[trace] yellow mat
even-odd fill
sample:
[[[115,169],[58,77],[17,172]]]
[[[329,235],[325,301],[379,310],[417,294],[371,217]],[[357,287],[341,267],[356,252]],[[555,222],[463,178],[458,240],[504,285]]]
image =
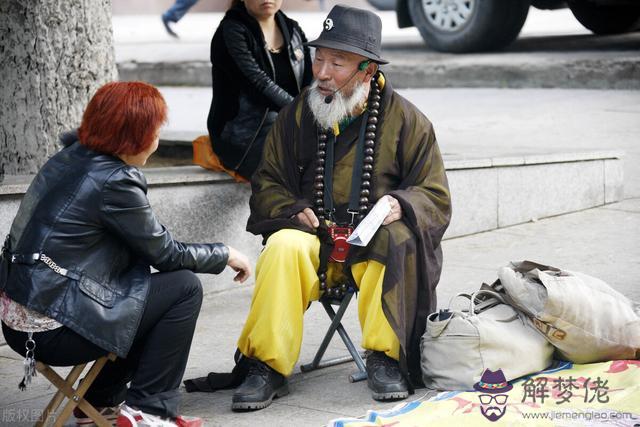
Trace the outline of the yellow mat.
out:
[[[513,389],[509,391],[503,416],[496,421],[489,421],[481,412],[479,397],[480,393],[475,391],[459,392],[444,392],[425,401],[404,402],[390,410],[382,411],[369,410],[366,417],[335,419],[329,423],[329,427],[362,427],[385,426],[401,427],[434,426],[496,426],[501,425],[520,426],[583,426],[587,425],[610,426],[640,426],[640,360],[624,360],[582,365],[565,362],[557,363],[555,367],[531,376],[512,382]]]

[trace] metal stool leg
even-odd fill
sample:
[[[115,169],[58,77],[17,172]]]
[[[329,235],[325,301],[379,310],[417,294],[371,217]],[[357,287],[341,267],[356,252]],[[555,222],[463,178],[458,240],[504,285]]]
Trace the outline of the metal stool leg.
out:
[[[349,376],[350,383],[366,379],[366,368],[362,356],[355,347],[353,343],[341,323],[342,318],[354,294],[352,291],[345,295],[340,303],[337,313],[336,313],[328,300],[321,300],[322,305],[332,321],[330,326],[312,362],[308,364],[301,365],[301,371],[306,372],[348,362],[353,360],[356,364],[358,368],[358,372]],[[337,331],[351,355],[332,359],[322,362],[322,358],[328,346],[336,331]]]

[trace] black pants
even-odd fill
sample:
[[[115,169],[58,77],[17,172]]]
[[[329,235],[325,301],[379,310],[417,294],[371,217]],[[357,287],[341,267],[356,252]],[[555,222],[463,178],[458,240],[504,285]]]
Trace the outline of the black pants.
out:
[[[149,294],[144,312],[131,349],[125,360],[120,358],[106,364],[84,397],[95,407],[114,406],[122,402],[148,413],[165,417],[177,417],[180,400],[178,389],[184,373],[195,327],[202,301],[202,286],[196,275],[190,271],[183,270],[173,272],[152,274]],[[90,342],[66,327],[62,327],[51,331],[34,333],[36,359],[53,366],[70,366],[94,360],[106,354],[105,350]],[[24,356],[27,333],[10,329],[3,323],[3,332],[8,345],[15,351]]]

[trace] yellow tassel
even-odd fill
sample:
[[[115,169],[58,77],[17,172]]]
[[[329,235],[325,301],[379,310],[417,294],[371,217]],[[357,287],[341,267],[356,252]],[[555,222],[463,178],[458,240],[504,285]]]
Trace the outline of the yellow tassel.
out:
[[[340,134],[339,123],[337,122],[333,124],[333,132],[336,137]]]

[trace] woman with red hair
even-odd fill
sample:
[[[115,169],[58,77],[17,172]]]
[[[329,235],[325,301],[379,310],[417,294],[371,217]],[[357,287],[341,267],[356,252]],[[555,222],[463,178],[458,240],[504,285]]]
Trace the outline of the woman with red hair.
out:
[[[244,255],[221,243],[205,244],[187,244],[176,241],[156,218],[148,202],[146,180],[139,169],[157,148],[159,130],[168,115],[166,103],[156,88],[142,82],[114,82],[101,87],[88,104],[78,131],[62,136],[63,148],[40,169],[24,197],[3,248],[0,259],[0,314],[4,336],[10,347],[24,356],[57,366],[75,365],[96,359],[110,352],[119,356],[115,361],[107,363],[86,394],[88,402],[122,426],[149,425],[199,425],[200,419],[187,420],[177,414],[179,399],[178,388],[183,375],[202,299],[202,287],[195,273],[220,273],[227,265],[238,272],[234,280],[242,282],[251,274],[248,260]],[[77,411],[78,423],[91,422]],[[25,387],[31,377],[27,373],[20,386]],[[25,355],[26,342],[34,353]],[[151,274],[151,265],[160,272]]]

